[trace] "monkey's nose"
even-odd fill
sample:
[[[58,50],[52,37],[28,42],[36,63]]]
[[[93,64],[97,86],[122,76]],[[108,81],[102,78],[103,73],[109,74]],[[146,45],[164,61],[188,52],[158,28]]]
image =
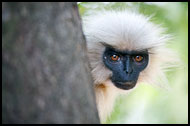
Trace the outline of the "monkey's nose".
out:
[[[131,68],[129,68],[124,71],[128,74],[131,74],[133,71],[133,69]]]
[[[128,56],[125,63],[124,70],[126,73],[127,74],[131,74],[133,71],[132,64],[130,60],[130,57]]]

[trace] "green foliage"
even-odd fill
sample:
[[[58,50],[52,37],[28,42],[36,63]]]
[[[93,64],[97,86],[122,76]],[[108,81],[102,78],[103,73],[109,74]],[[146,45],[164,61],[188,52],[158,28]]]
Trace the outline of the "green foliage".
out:
[[[167,92],[163,90],[152,86],[147,84],[141,84],[132,92],[128,96],[124,95],[118,98],[115,105],[115,108],[111,116],[106,123],[152,123],[165,124],[183,123],[187,124],[188,122],[188,67],[188,2],[175,2],[171,3],[163,2],[164,3],[158,2],[104,2],[100,3],[94,2],[80,2],[78,4],[80,13],[82,16],[91,14],[95,11],[100,11],[104,9],[109,10],[121,10],[126,9],[133,10],[148,16],[153,16],[152,21],[157,24],[163,24],[161,25],[169,30],[166,31],[174,36],[172,43],[169,47],[178,53],[180,58],[181,62],[180,68],[175,68],[168,72],[167,71],[167,76],[170,83],[171,90]]]

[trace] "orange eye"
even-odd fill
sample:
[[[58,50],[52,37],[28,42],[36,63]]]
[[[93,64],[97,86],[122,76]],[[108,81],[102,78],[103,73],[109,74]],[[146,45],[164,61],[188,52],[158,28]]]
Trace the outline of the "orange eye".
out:
[[[134,57],[135,61],[137,62],[141,62],[143,60],[143,56],[138,55]]]
[[[112,61],[118,61],[119,60],[119,56],[115,55],[112,55],[111,58]]]

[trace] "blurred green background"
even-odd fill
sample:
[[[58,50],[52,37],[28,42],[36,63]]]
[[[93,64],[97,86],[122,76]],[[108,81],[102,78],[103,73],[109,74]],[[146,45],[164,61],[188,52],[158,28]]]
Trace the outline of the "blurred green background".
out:
[[[179,54],[181,62],[180,68],[175,68],[166,73],[170,84],[169,85],[171,89],[170,91],[162,90],[164,89],[154,87],[148,84],[141,84],[132,92],[128,95],[123,95],[119,97],[116,101],[115,107],[113,112],[110,117],[107,121],[102,123],[124,123],[141,124],[145,123],[168,124],[183,123],[188,124],[188,2],[174,2],[170,3],[166,2],[79,2],[78,5],[81,16],[93,14],[93,12],[97,11],[101,11],[103,9],[112,9],[121,10],[126,9],[133,10],[148,16],[153,16],[152,21],[157,24],[162,24],[162,26],[168,28],[167,32],[175,37],[174,38],[172,44],[170,47]]]

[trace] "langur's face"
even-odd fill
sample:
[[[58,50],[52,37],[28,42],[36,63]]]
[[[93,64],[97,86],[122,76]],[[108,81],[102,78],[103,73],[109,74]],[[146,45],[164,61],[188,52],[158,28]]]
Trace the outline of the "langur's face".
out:
[[[112,81],[115,86],[121,89],[127,90],[132,89],[136,85],[140,72],[144,70],[147,67],[149,59],[148,51],[147,50],[135,51],[130,51],[126,50],[124,51],[120,51],[111,47],[107,46],[105,50],[103,56],[103,61],[105,65],[108,69],[112,71],[111,81]]]

